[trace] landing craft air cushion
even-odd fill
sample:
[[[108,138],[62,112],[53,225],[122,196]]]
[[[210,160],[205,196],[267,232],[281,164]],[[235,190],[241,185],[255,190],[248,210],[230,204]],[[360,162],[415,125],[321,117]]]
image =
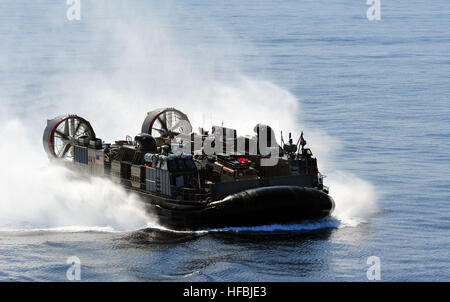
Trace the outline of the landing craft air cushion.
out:
[[[289,133],[289,143],[285,143],[281,135],[281,146],[276,143],[271,127],[259,124],[255,126],[255,136],[238,137],[235,129],[213,126],[211,133],[200,128],[199,133],[193,133],[188,117],[176,108],[163,108],[149,112],[144,120],[140,134],[110,143],[105,143],[96,135],[89,121],[77,115],[63,115],[48,121],[43,138],[44,149],[52,161],[62,164],[87,176],[107,177],[129,191],[138,195],[149,213],[156,215],[162,225],[168,228],[179,230],[193,230],[226,227],[300,223],[305,220],[319,219],[330,215],[334,208],[334,202],[323,183],[324,176],[319,172],[317,162],[302,135],[295,145]],[[274,157],[276,161],[270,161],[270,157]]]

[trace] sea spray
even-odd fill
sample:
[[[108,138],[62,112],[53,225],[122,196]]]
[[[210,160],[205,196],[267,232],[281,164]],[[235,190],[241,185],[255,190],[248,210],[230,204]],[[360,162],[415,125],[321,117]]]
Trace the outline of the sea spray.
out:
[[[96,178],[81,178],[69,170],[61,166],[50,164],[43,150],[38,138],[28,135],[27,130],[19,119],[13,119],[0,124],[0,137],[4,138],[5,145],[0,151],[1,158],[6,159],[3,164],[0,186],[1,197],[0,206],[0,229],[23,229],[64,227],[69,226],[80,229],[96,227],[102,227],[114,230],[131,230],[146,227],[151,218],[146,215],[144,210],[140,208],[137,197],[128,194],[122,189],[106,179]]]
[[[345,221],[345,220],[353,218],[366,218],[378,211],[376,201],[379,196],[375,188],[371,183],[360,178],[353,174],[340,171],[335,171],[337,172],[330,173],[329,184],[332,189],[331,194],[335,200],[336,206],[333,216]]]

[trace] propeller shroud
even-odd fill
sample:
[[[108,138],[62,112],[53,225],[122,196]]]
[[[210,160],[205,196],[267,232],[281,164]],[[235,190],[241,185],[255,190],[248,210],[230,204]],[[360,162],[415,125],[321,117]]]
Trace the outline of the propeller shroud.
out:
[[[146,118],[143,123],[141,131],[143,133],[147,133],[151,135],[158,141],[165,141],[173,139],[180,134],[190,134],[192,131],[192,127],[188,118],[186,114],[174,108],[161,108],[152,111],[148,113]]]
[[[47,125],[44,131],[43,140],[43,145],[46,152],[50,157],[69,160],[73,159],[73,146],[75,142],[79,138],[84,136],[92,139],[96,137],[95,133],[90,123],[83,118],[76,115],[67,114],[67,115],[60,116],[48,121]]]

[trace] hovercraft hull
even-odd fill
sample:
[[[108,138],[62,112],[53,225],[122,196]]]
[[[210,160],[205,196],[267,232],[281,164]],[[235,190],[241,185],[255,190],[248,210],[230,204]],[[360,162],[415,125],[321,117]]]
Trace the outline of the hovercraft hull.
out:
[[[334,201],[329,195],[317,189],[294,186],[271,186],[251,189],[230,195],[221,200],[208,203],[182,203],[165,199],[155,200],[154,196],[142,196],[149,213],[155,215],[161,225],[168,228],[178,230],[193,230],[230,227],[267,225],[274,224],[285,224],[300,223],[306,220],[319,219],[330,215],[334,208]]]
[[[266,125],[258,124],[254,127],[255,136],[238,136],[235,129],[213,126],[211,132],[200,129],[199,133],[194,133],[186,115],[175,108],[161,108],[148,113],[142,127],[142,133],[137,134],[134,139],[128,136],[125,140],[117,140],[110,144],[97,137],[90,123],[82,117],[72,114],[61,116],[48,121],[43,137],[44,148],[50,159],[89,177],[105,177],[120,185],[126,190],[139,196],[150,215],[155,215],[161,225],[174,230],[191,230],[232,227],[298,223],[307,220],[318,219],[330,215],[334,208],[334,201],[328,194],[328,189],[323,182],[324,175],[319,172],[317,162],[301,133],[296,145],[290,133],[288,144],[282,140],[279,146],[274,139],[273,129]]]

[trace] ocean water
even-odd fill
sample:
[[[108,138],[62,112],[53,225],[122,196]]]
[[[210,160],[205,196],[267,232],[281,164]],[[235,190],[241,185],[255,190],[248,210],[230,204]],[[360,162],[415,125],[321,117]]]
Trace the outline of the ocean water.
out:
[[[68,20],[65,0],[11,1],[0,2],[0,122],[2,167],[0,183],[0,281],[66,281],[69,257],[76,256],[81,261],[81,281],[368,281],[369,257],[378,256],[382,281],[450,281],[450,51],[450,3],[446,0],[427,2],[415,0],[381,1],[381,21],[368,21],[366,1],[225,1],[107,1],[81,0],[80,20]],[[62,113],[76,113],[90,120],[98,136],[110,140],[137,134],[147,111],[164,106],[175,106],[188,114],[195,128],[221,122],[249,135],[253,124],[264,122],[297,136],[302,129],[309,146],[318,159],[320,170],[328,176],[325,180],[337,205],[332,218],[295,225],[273,225],[250,228],[239,227],[193,232],[175,232],[161,227],[155,219],[141,210],[138,199],[103,179],[81,180],[62,168],[51,166],[42,147],[42,133],[47,119]]]

